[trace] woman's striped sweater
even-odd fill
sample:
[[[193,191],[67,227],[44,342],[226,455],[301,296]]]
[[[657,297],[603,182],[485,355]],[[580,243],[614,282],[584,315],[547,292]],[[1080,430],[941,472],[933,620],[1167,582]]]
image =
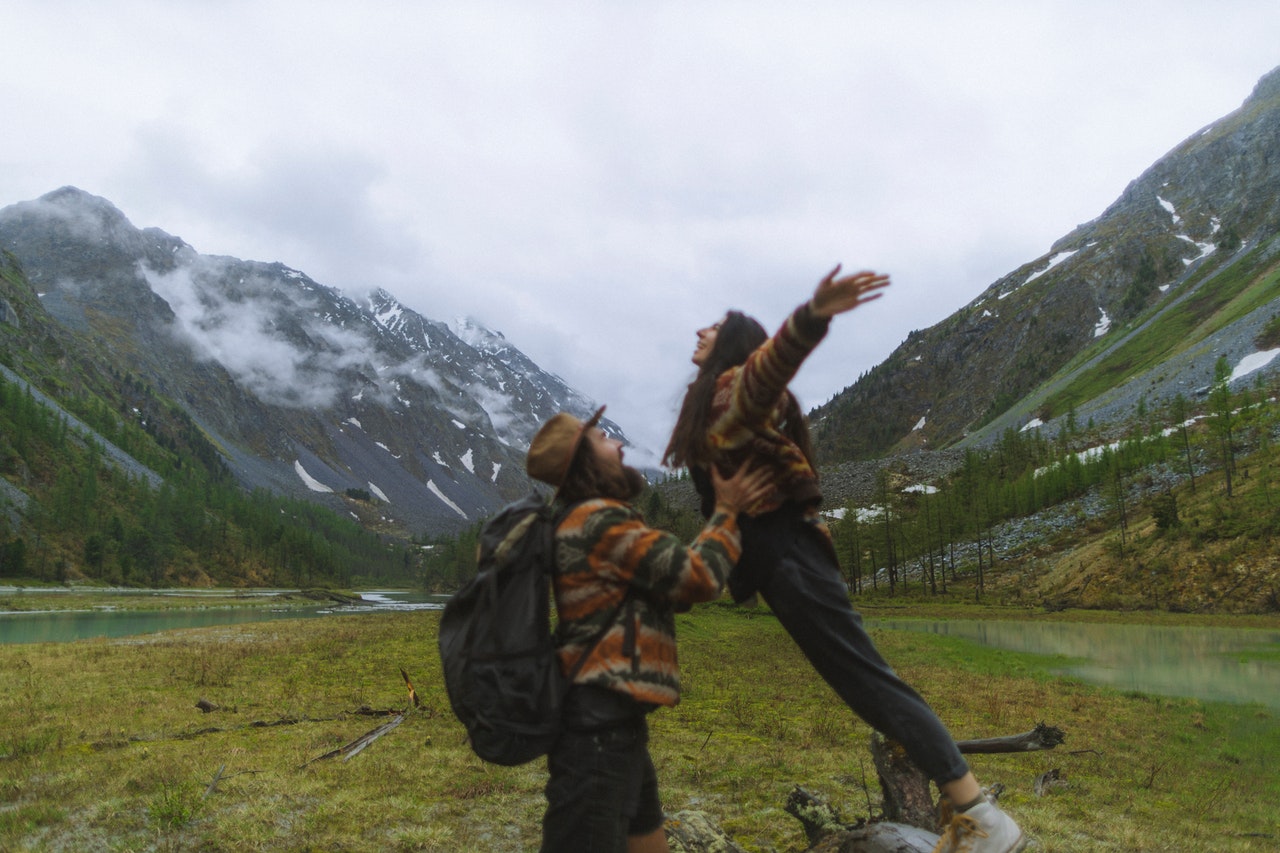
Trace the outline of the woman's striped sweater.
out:
[[[624,692],[643,704],[672,705],[678,703],[680,687],[675,634],[675,611],[680,606],[718,598],[740,553],[741,543],[735,515],[716,512],[693,543],[687,546],[675,535],[648,527],[639,512],[623,501],[601,498],[573,505],[557,527],[555,552],[556,568],[554,583],[561,665],[567,673],[610,618],[613,622],[577,674],[574,683],[596,685]]]
[[[713,396],[707,440],[721,474],[730,474],[748,460],[770,469],[775,489],[745,510],[752,516],[764,514],[789,501],[814,509],[821,496],[816,472],[800,448],[783,434],[782,426],[786,413],[786,388],[806,358],[824,337],[829,325],[829,319],[816,317],[806,302],[790,315],[775,335],[750,354],[744,364],[727,370],[718,377]]]

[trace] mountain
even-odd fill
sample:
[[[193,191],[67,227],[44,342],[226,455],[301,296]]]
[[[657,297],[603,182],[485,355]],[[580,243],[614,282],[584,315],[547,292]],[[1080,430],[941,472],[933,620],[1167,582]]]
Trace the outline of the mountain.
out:
[[[1045,253],[994,282],[964,308],[930,328],[912,333],[888,358],[811,414],[816,452],[826,465],[928,449],[983,445],[1007,431],[1042,425],[1047,434],[1058,434],[1069,422],[1116,428],[1140,409],[1183,397],[1192,401],[1210,387],[1218,357],[1225,356],[1245,383],[1276,373],[1280,365],[1270,361],[1280,285],[1280,71],[1279,67],[1263,77],[1241,107],[1183,141],[1130,184],[1100,216],[1063,236]]]
[[[0,307],[0,321],[41,310],[113,364],[106,369],[176,402],[243,486],[316,501],[358,516],[369,528],[399,533],[450,532],[467,526],[530,487],[521,461],[536,425],[561,408],[584,416],[594,404],[536,365],[501,335],[470,319],[445,324],[412,311],[383,290],[355,300],[288,266],[200,254],[183,240],[155,228],[137,229],[111,202],[68,187],[0,210],[0,248],[10,253],[40,297]],[[888,358],[810,415],[829,498],[840,502],[839,469],[858,460],[990,444],[1007,431],[1039,426],[1050,435],[1075,422],[1118,431],[1141,410],[1206,392],[1219,358],[1226,356],[1244,384],[1272,374],[1280,365],[1267,360],[1280,343],[1275,300],[1280,294],[1280,78],[1279,68],[1264,77],[1240,108],[1182,142],[1129,185],[1106,211],[1062,237],[1044,254],[995,281],[969,304],[933,327],[912,333]]]
[[[523,468],[524,451],[541,421],[563,409],[585,417],[596,404],[538,366],[499,334],[470,319],[447,324],[419,315],[380,289],[357,301],[285,265],[201,254],[181,239],[155,228],[137,229],[111,202],[70,186],[0,210],[0,247],[11,255],[39,295],[38,305],[64,328],[111,355],[120,374],[143,382],[179,405],[217,449],[242,486],[315,501],[360,517],[367,526],[404,535],[457,531],[532,488]],[[604,421],[606,432],[623,437],[615,423]]]

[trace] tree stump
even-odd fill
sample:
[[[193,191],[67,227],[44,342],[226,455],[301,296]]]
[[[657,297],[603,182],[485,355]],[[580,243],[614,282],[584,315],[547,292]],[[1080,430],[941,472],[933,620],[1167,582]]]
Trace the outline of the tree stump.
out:
[[[934,803],[930,780],[907,756],[902,745],[874,731],[871,737],[871,752],[879,778],[883,801],[882,807],[885,819],[891,822],[900,823],[934,832],[938,823],[938,810]]]

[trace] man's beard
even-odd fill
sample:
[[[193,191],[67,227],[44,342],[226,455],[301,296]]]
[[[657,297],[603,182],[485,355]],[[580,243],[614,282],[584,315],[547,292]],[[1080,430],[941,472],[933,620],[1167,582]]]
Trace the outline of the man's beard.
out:
[[[585,455],[576,460],[565,483],[558,489],[558,498],[571,503],[600,498],[605,498],[628,502],[634,500],[648,484],[643,475],[636,469],[618,462],[610,464],[591,455]]]
[[[639,470],[630,466],[622,465],[620,474],[609,478],[609,491],[613,493],[607,496],[630,502],[640,495],[647,485],[647,480]]]

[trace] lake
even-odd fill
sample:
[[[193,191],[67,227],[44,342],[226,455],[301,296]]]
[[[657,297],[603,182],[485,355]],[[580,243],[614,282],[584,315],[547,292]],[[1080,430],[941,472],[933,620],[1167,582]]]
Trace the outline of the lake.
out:
[[[345,605],[328,603],[311,606],[275,606],[260,604],[229,606],[225,604],[226,590],[207,591],[179,590],[94,590],[109,602],[87,610],[62,610],[0,613],[0,643],[63,642],[103,637],[114,638],[175,630],[275,620],[354,615],[376,612],[441,609],[446,597],[399,591],[372,591],[362,593],[360,603]],[[124,609],[109,603],[111,598],[130,595],[162,596],[189,599],[182,607],[153,610]],[[289,590],[255,590],[244,595],[248,597],[276,596]],[[217,605],[202,603],[201,598],[220,598]]]
[[[1234,703],[1258,703],[1280,711],[1280,630],[1025,621],[868,619],[868,627],[939,634],[1008,650],[1070,659],[1053,671],[1116,689]]]
[[[1130,691],[1236,703],[1258,703],[1280,712],[1280,630],[1056,622],[980,620],[867,619],[868,628],[941,634],[1003,649],[1066,659],[1053,671],[1096,684]],[[183,590],[98,590],[105,603],[88,610],[0,613],[0,643],[62,642],[102,637],[115,638],[166,631],[282,619],[353,616],[386,611],[441,609],[447,597],[400,591],[367,591],[355,605],[275,606],[270,605],[226,606],[227,590]],[[171,596],[192,599],[187,607],[151,610],[126,610],[110,603],[112,597],[127,595]],[[274,596],[289,590],[254,590],[245,596]],[[217,606],[202,605],[201,598],[219,598]]]

